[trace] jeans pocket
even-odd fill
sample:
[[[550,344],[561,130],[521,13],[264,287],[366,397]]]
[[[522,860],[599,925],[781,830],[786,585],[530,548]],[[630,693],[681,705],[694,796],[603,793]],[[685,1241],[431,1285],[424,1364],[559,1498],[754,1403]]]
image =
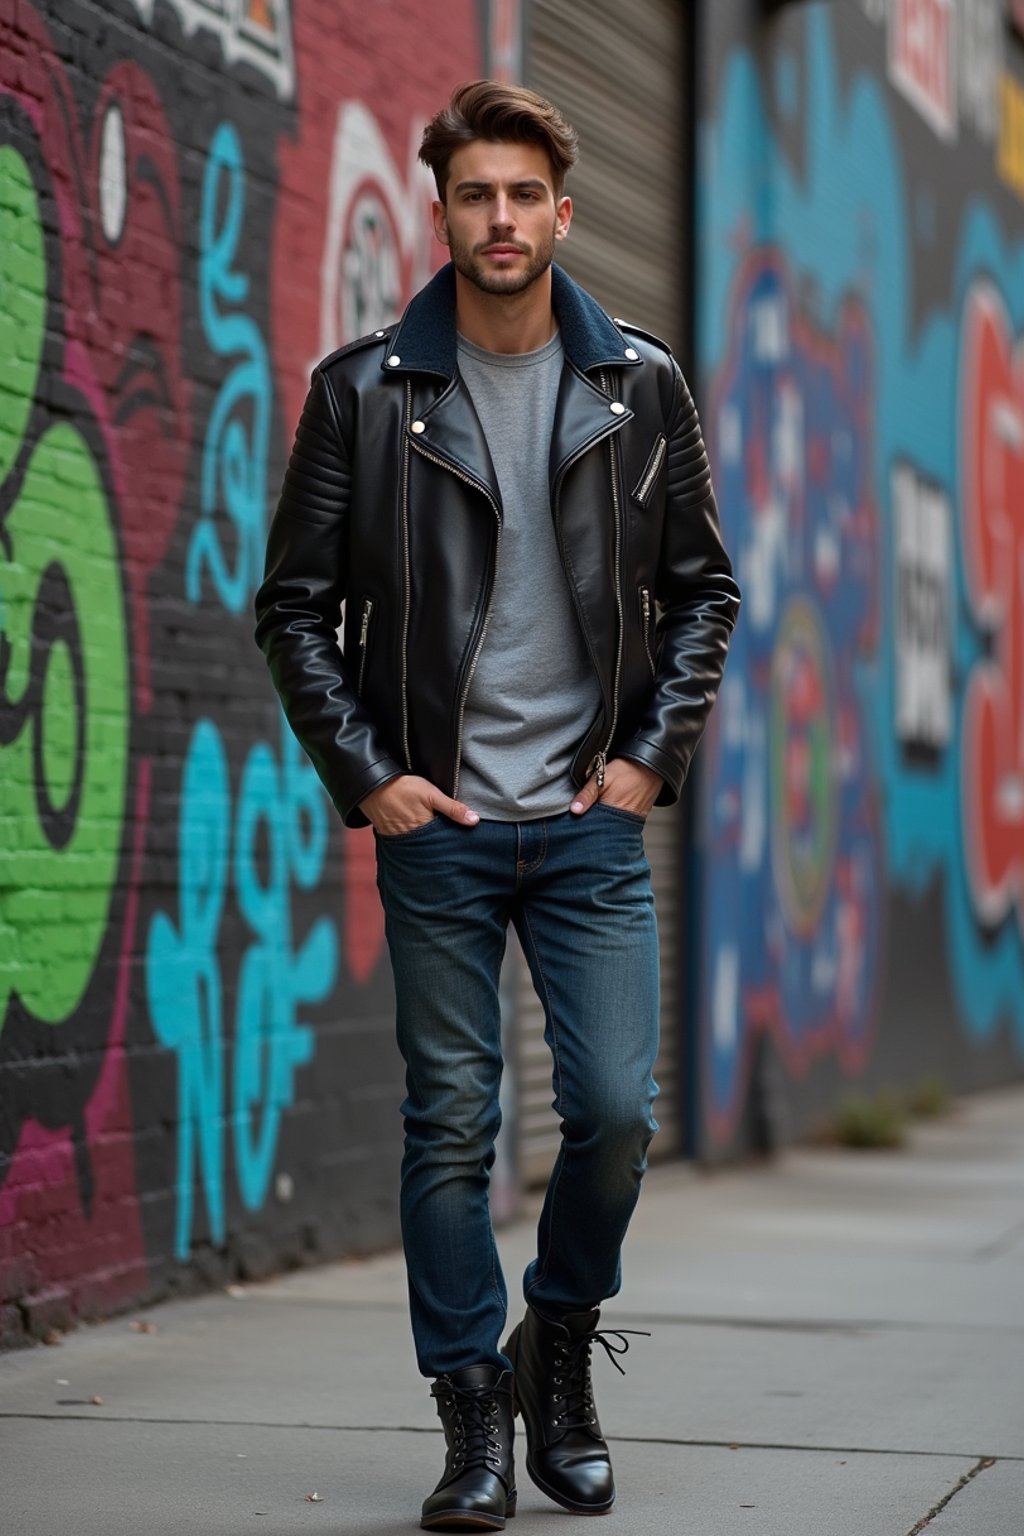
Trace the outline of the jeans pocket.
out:
[[[600,809],[615,816],[620,817],[636,825],[643,827],[646,823],[647,817],[598,799],[590,809]]]
[[[405,842],[419,837],[425,833],[441,825],[446,818],[435,812],[430,820],[413,828],[394,834],[383,834],[375,830],[375,836],[379,843],[389,845]]]

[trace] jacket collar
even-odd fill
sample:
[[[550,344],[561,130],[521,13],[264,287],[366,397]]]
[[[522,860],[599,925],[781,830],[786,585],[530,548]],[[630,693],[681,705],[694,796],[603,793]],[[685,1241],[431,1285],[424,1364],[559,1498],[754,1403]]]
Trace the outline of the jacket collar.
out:
[[[448,262],[410,302],[389,341],[382,365],[385,372],[437,374],[450,381],[457,372],[455,313],[455,270]],[[641,360],[600,305],[556,264],[552,268],[552,301],[566,357],[581,373],[608,366],[636,366]],[[628,358],[627,350],[635,352]]]

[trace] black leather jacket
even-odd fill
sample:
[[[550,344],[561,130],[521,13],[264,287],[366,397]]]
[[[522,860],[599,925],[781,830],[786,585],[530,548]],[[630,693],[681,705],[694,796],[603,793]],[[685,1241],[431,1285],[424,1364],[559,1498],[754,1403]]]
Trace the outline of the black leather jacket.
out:
[[[367,824],[358,804],[370,791],[405,771],[421,774],[447,793],[457,795],[464,704],[486,627],[502,520],[500,496],[480,423],[457,370],[453,269],[448,265],[414,298],[397,325],[337,350],[315,368],[269,536],[265,580],[256,597],[257,635],[291,726],[348,826]],[[595,719],[581,719],[572,777],[581,786],[601,756],[628,758],[653,768],[665,781],[659,804],[676,799],[720,682],[740,597],[721,539],[705,450],[690,393],[669,350],[655,338],[613,320],[556,266],[552,293],[565,355],[551,444],[537,444],[549,457],[552,511],[566,576],[604,701]],[[336,638],[343,600],[345,611],[342,649]]]

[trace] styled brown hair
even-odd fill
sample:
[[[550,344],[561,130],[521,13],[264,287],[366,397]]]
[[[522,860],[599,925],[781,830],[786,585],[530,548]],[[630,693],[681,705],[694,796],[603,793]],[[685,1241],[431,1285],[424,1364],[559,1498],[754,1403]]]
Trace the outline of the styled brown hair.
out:
[[[448,106],[437,113],[424,130],[418,158],[433,171],[440,201],[444,202],[451,157],[459,147],[475,140],[536,144],[545,150],[551,165],[555,196],[561,197],[566,174],[577,161],[579,139],[575,130],[548,101],[524,87],[484,79],[462,84],[454,90]]]

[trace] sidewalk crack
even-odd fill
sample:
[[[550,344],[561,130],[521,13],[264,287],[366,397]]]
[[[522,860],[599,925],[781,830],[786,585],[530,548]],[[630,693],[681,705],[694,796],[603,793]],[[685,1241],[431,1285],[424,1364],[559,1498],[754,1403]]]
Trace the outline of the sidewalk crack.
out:
[[[913,1527],[907,1536],[919,1536],[931,1523],[938,1514],[969,1484],[983,1471],[993,1466],[998,1458],[988,1457],[981,1457],[975,1466],[962,1475],[954,1487],[940,1500]]]

